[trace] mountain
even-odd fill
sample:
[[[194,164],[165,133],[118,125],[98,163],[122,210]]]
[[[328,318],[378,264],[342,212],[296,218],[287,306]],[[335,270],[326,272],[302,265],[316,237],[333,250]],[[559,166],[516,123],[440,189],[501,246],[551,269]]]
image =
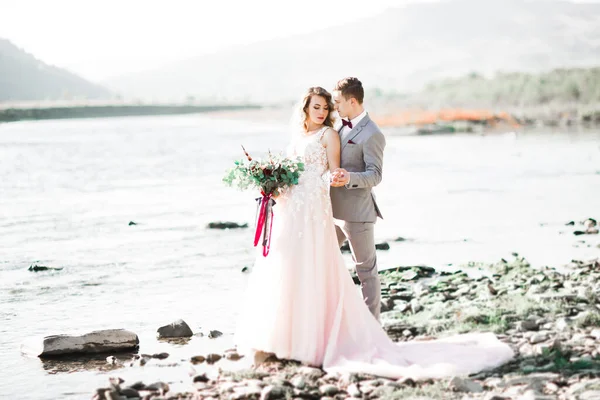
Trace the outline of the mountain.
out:
[[[111,93],[107,89],[86,80],[65,70],[46,64],[19,48],[9,41],[0,38],[0,102],[43,100],[68,100],[91,99],[106,99],[111,98]]]
[[[296,99],[308,86],[319,85],[329,88],[343,76],[358,76],[367,88],[399,93],[419,90],[428,82],[475,72],[486,75],[499,71],[537,72],[556,68],[600,65],[600,4],[571,3],[564,1],[489,0],[456,0],[447,2],[414,4],[388,10],[380,15],[312,33],[236,47],[216,53],[199,56],[159,69],[112,79],[105,84],[128,97],[152,100],[182,100],[188,96],[201,99],[275,102],[286,99]]]

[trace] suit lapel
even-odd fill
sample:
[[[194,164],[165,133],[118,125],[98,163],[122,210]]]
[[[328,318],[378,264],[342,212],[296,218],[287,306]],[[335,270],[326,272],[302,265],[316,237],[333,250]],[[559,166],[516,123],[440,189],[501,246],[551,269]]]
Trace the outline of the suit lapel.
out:
[[[355,127],[351,130],[343,141],[341,146],[342,150],[345,148],[349,141],[350,141],[356,137],[370,121],[369,115],[367,114]]]

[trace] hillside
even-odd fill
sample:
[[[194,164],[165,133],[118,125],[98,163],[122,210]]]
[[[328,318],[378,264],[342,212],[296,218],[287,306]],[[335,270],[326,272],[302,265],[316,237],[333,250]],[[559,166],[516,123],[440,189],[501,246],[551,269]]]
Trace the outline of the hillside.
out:
[[[92,83],[70,72],[44,63],[7,40],[0,38],[0,102],[8,102],[42,100],[104,99],[110,98],[111,94],[107,89]]]
[[[337,79],[349,75],[359,76],[367,88],[403,92],[419,91],[429,81],[462,76],[474,72],[488,76],[499,71],[539,72],[556,68],[600,65],[600,5],[554,1],[494,0],[458,0],[438,3],[421,3],[390,9],[380,15],[317,32],[228,49],[214,54],[200,56],[159,69],[113,79],[105,84],[126,96],[148,100],[182,100],[189,95],[199,99],[275,102],[294,99],[308,86],[319,85],[331,88]]]

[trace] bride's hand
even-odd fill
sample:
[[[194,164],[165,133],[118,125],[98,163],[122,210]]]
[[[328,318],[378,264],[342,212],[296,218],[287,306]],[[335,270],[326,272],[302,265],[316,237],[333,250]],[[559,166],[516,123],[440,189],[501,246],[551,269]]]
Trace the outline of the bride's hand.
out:
[[[339,187],[343,186],[348,183],[349,179],[349,174],[345,169],[341,168],[336,168],[331,174],[331,186],[335,187]]]

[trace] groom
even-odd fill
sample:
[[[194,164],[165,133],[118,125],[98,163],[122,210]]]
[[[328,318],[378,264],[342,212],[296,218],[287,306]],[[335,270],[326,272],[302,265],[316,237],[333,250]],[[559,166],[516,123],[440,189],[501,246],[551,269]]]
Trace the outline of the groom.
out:
[[[364,91],[361,82],[356,78],[350,77],[340,80],[336,85],[333,92],[334,106],[343,121],[338,130],[341,142],[341,155],[340,168],[333,172],[330,192],[338,240],[340,247],[347,238],[349,242],[365,301],[372,314],[379,320],[380,310],[381,286],[378,274],[374,236],[374,227],[377,217],[382,217],[371,189],[382,181],[383,156],[386,140],[378,127],[369,117],[363,106]]]

